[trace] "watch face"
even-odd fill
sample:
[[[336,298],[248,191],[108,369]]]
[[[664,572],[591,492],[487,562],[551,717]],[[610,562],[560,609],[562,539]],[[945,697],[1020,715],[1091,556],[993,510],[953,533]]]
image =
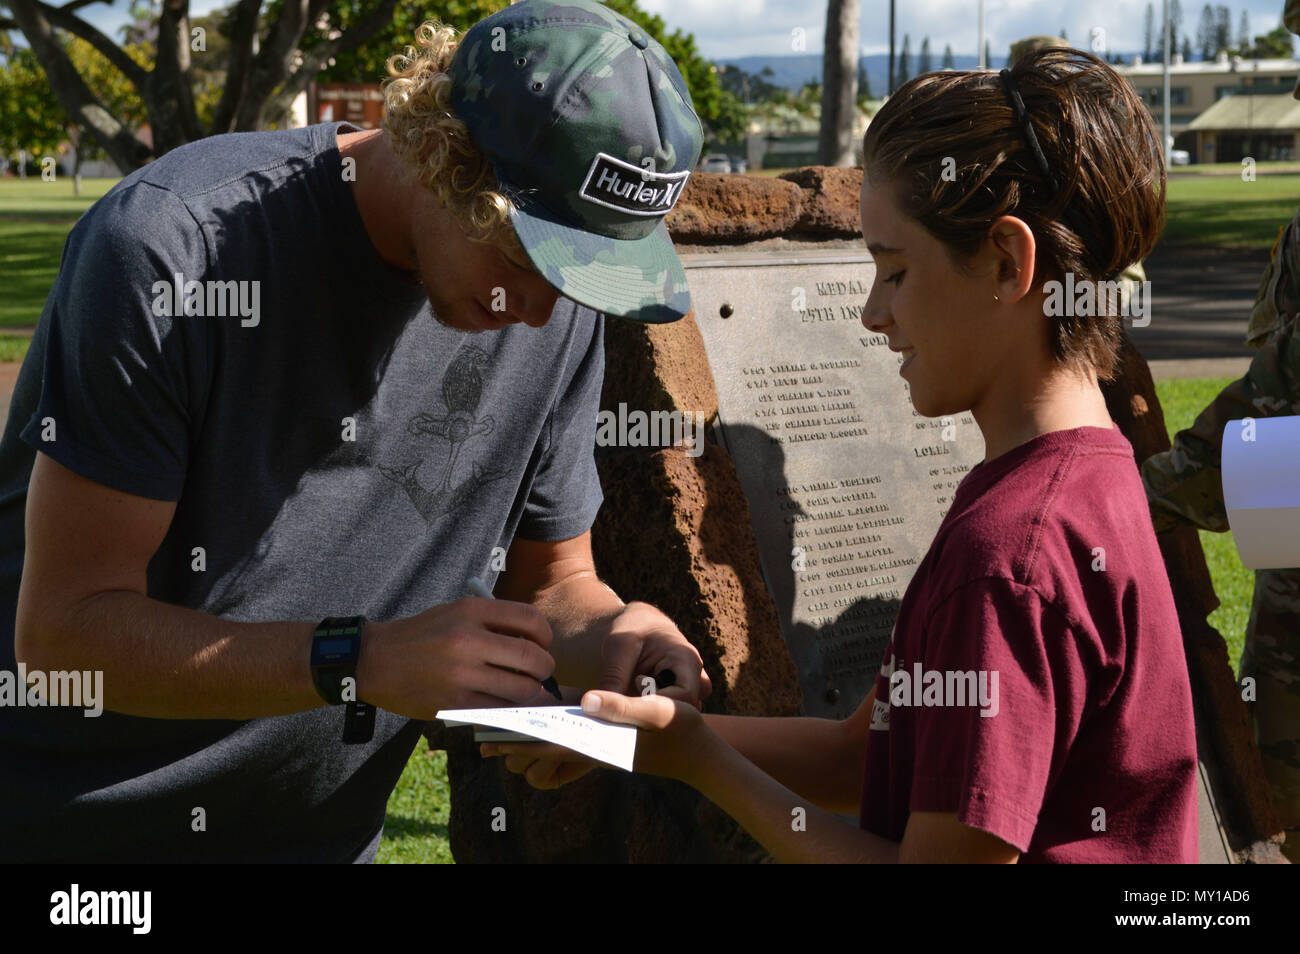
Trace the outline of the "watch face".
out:
[[[353,637],[322,640],[316,643],[317,655],[325,661],[332,661],[336,657],[348,655],[352,649],[354,641]]]

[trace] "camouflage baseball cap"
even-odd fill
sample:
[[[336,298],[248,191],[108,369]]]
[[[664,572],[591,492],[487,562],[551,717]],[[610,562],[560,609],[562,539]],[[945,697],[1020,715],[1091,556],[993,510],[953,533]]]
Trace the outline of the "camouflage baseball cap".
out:
[[[684,80],[667,52],[634,23],[592,0],[524,0],[477,23],[465,33],[453,59],[451,105],[493,167],[503,192],[512,199],[512,227],[537,270],[564,296],[604,313],[658,323],[678,320],[691,308],[685,275],[662,220],[677,201],[703,147],[703,131]]]

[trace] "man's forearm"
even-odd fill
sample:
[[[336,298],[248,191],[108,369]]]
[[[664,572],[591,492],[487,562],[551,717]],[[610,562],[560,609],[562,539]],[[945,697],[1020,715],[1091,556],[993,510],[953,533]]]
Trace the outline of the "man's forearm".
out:
[[[625,607],[623,601],[592,572],[582,572],[568,577],[535,595],[533,604],[549,622],[554,639],[549,650],[556,662],[555,677],[561,684],[584,688],[597,687],[601,674],[602,644],[617,616]]]
[[[131,591],[106,591],[82,600],[57,619],[40,622],[40,631],[23,635],[19,645],[29,669],[45,671],[70,670],[103,671],[103,707],[119,713],[156,718],[245,719],[291,714],[324,705],[312,682],[309,663],[314,622],[239,623],[158,601]]]

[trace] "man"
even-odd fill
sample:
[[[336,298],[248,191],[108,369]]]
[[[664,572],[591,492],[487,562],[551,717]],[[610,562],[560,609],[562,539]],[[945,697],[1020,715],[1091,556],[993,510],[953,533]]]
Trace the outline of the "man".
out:
[[[179,149],[125,179],[76,225],[17,384],[0,454],[0,668],[52,687],[60,670],[102,683],[102,714],[31,694],[0,706],[0,856],[7,860],[373,860],[389,795],[423,728],[440,708],[545,703],[542,680],[627,690],[637,676],[673,669],[679,697],[696,703],[710,688],[698,656],[667,617],[645,604],[626,605],[595,576],[587,533],[602,500],[591,451],[603,369],[603,313],[654,321],[676,320],[690,307],[683,274],[662,223],[698,157],[703,137],[683,79],[665,52],[630,22],[587,0],[527,0],[474,26],[457,45],[453,31],[427,23],[387,90],[387,132],[362,133],[340,124],[212,139]],[[474,576],[495,584],[497,600],[463,598]]]
[[[1181,520],[1214,533],[1229,531],[1222,489],[1221,452],[1224,429],[1230,420],[1300,414],[1300,238],[1300,214],[1278,234],[1247,330],[1247,342],[1259,349],[1244,377],[1225,388],[1188,429],[1177,433],[1171,449],[1148,459],[1141,468],[1157,533],[1175,528]],[[1256,570],[1254,595],[1240,667],[1240,678],[1254,680],[1254,699],[1249,702],[1265,774],[1270,782],[1273,804],[1288,835],[1282,851],[1295,863],[1300,859],[1300,569]],[[1282,20],[1290,31],[1300,34],[1300,0],[1288,0]]]

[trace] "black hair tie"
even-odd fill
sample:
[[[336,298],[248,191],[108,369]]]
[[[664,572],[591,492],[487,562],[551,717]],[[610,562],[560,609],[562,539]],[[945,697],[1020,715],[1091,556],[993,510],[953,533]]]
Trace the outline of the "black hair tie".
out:
[[[1059,191],[1059,185],[1052,173],[1046,157],[1035,133],[1022,97],[1013,80],[1010,69],[1002,69],[999,74],[1008,98],[1016,114],[1017,121],[1021,128],[1040,171],[1054,193]]]

